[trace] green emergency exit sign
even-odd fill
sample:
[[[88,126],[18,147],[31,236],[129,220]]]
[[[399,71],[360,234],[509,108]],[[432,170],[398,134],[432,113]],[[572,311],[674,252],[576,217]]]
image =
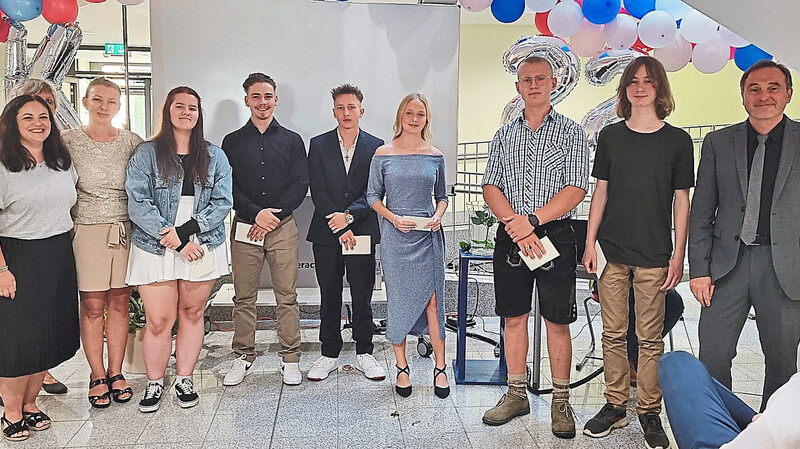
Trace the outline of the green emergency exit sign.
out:
[[[120,56],[124,55],[125,50],[124,44],[110,43],[105,43],[105,52],[104,50],[105,55],[116,56]]]

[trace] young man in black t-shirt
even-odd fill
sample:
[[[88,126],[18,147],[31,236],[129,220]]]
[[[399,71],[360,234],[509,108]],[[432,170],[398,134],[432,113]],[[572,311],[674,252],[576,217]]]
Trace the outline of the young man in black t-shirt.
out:
[[[626,120],[608,126],[601,131],[592,175],[598,180],[591,204],[583,264],[590,273],[597,271],[597,255],[594,244],[597,240],[608,262],[598,281],[603,325],[603,353],[607,403],[597,415],[585,424],[584,433],[593,437],[605,436],[614,428],[627,425],[626,406],[629,393],[629,370],[627,358],[628,293],[632,284],[635,292],[636,331],[639,338],[638,388],[639,398],[636,409],[649,448],[667,448],[669,443],[660,421],[662,396],[658,381],[658,362],[664,348],[662,336],[666,291],[676,286],[682,279],[689,213],[689,191],[694,181],[693,147],[691,137],[684,131],[662,121],[675,107],[663,66],[654,58],[643,56],[634,60],[624,71],[619,84],[617,114]],[[675,251],[670,235],[672,212],[675,225]]]

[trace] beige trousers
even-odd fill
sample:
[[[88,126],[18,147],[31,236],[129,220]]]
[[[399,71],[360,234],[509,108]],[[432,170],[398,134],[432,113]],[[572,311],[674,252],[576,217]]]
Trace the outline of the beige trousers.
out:
[[[299,232],[294,217],[290,215],[282,220],[276,229],[266,235],[262,246],[239,242],[234,239],[238,217],[234,218],[231,236],[231,248],[233,275],[235,293],[233,317],[234,328],[233,351],[238,355],[245,355],[250,362],[255,359],[255,335],[257,316],[256,302],[264,260],[268,263],[277,304],[277,335],[281,348],[278,354],[287,363],[298,363],[301,355],[300,349],[299,306],[297,300],[296,287],[298,272],[298,250]]]
[[[603,326],[602,340],[605,382],[606,386],[605,397],[608,402],[618,407],[625,407],[629,396],[629,368],[627,356],[627,336],[629,312],[629,291],[632,283],[634,289],[636,324],[636,334],[639,340],[639,359],[637,371],[638,401],[636,407],[637,413],[661,412],[662,394],[658,379],[658,362],[665,349],[662,334],[665,309],[665,292],[659,290],[667,278],[668,267],[649,268],[608,263],[598,283],[598,288]]]

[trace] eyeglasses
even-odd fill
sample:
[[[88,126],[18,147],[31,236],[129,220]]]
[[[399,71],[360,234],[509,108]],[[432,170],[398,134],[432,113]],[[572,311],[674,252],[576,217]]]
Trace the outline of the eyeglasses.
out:
[[[547,81],[554,77],[550,77],[542,75],[539,75],[534,77],[525,77],[517,81],[522,85],[527,87],[531,86],[534,82],[538,86],[544,86]]]

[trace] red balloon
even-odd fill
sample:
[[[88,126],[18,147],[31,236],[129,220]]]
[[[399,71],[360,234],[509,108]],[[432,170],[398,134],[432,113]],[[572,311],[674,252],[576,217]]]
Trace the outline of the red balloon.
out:
[[[647,53],[653,49],[647,46],[637,37],[637,41],[633,44],[632,48],[639,50],[643,52]]]
[[[106,0],[85,0],[89,3],[101,3],[105,1]]]
[[[730,60],[733,60],[734,58],[736,47],[731,47],[730,50]]]
[[[7,42],[11,26],[10,21],[8,21],[6,17],[3,17],[0,21],[0,42],[4,43]]]
[[[53,24],[59,23],[63,24],[75,22],[78,14],[78,7],[77,0],[43,0],[42,16],[50,23]]]
[[[535,15],[535,24],[537,29],[541,35],[549,36],[553,36],[553,35],[548,26],[547,22],[550,11],[545,12],[537,12]]]

